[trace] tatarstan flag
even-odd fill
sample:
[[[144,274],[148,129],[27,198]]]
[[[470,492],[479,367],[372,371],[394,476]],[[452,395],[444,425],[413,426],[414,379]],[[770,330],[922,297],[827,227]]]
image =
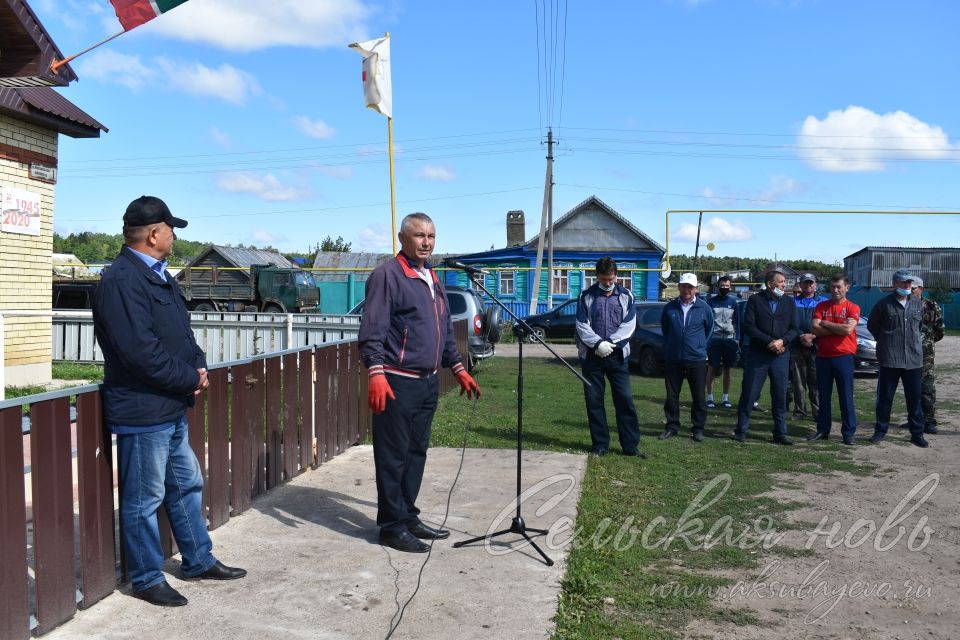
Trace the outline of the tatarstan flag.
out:
[[[186,2],[188,0],[110,0],[115,9],[116,14],[125,31],[129,31]]]

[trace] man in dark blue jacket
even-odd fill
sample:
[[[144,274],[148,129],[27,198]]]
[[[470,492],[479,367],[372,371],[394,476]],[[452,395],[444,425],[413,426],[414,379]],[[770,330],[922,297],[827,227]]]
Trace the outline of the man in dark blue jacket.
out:
[[[201,504],[203,480],[197,459],[189,443],[185,412],[208,385],[205,358],[192,333],[187,309],[176,281],[166,271],[166,260],[172,253],[175,228],[186,227],[187,222],[172,215],[163,200],[145,195],[133,201],[125,211],[123,232],[125,244],[116,260],[105,270],[94,297],[93,315],[97,340],[104,356],[103,404],[106,422],[117,436],[121,506],[122,539],[133,595],[158,606],[182,606],[188,601],[167,583],[162,572],[164,559],[157,520],[157,509],[164,504],[182,559],[181,572],[185,579],[237,579],[247,574],[245,570],[225,566],[214,558]]]
[[[665,428],[659,439],[665,440],[675,436],[680,430],[679,409],[679,394],[684,378],[688,383],[692,401],[691,416],[693,441],[702,442],[707,410],[705,395],[708,356],[707,349],[714,324],[713,310],[707,303],[697,297],[698,282],[695,273],[683,273],[679,281],[679,297],[665,304],[661,316],[661,324],[664,341],[665,379],[666,396],[664,406]]]
[[[378,501],[379,544],[406,552],[425,553],[431,548],[420,540],[447,539],[450,531],[431,527],[421,521],[416,503],[424,472],[433,418],[438,402],[438,368],[449,367],[461,386],[461,393],[479,397],[479,387],[463,366],[454,338],[447,299],[442,286],[429,262],[435,246],[436,230],[431,218],[423,213],[412,213],[403,218],[398,236],[402,252],[375,269],[366,284],[365,310],[359,332],[359,353],[368,371],[368,404],[373,414],[373,445]]]
[[[770,380],[771,406],[774,424],[773,439],[774,444],[789,445],[794,443],[787,437],[786,406],[786,395],[789,372],[789,345],[797,336],[796,308],[791,299],[784,298],[785,278],[781,272],[772,270],[765,275],[766,289],[748,299],[741,330],[751,339],[747,352],[741,394],[738,405],[738,419],[733,438],[742,443],[749,428],[750,417],[767,376]]]

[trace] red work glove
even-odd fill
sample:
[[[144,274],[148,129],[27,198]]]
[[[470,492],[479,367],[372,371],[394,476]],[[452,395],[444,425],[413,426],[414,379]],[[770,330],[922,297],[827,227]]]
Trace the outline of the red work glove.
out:
[[[456,374],[456,378],[461,387],[461,396],[465,392],[467,393],[468,399],[473,397],[480,398],[480,390],[478,385],[465,369]]]
[[[378,414],[383,412],[386,407],[387,399],[396,400],[395,395],[386,378],[385,375],[380,374],[369,377],[368,384],[368,404],[373,413]]]

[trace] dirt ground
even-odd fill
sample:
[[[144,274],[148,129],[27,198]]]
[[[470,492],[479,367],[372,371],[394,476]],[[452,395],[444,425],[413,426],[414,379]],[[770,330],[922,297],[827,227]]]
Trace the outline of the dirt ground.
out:
[[[685,638],[802,639],[856,639],[960,638],[960,505],[960,337],[948,336],[936,346],[939,435],[929,435],[930,447],[924,450],[910,445],[907,430],[892,427],[885,442],[875,446],[865,443],[852,449],[854,460],[875,465],[868,475],[837,473],[829,475],[784,475],[782,485],[771,494],[778,499],[811,504],[790,514],[797,528],[786,532],[777,547],[801,550],[796,555],[761,554],[759,569],[724,575],[737,581],[734,587],[717,593],[714,601],[721,606],[751,610],[762,622],[754,626],[723,625],[697,620],[684,629]],[[871,436],[873,415],[859,415],[858,440]],[[857,393],[875,393],[875,378],[858,379]]]

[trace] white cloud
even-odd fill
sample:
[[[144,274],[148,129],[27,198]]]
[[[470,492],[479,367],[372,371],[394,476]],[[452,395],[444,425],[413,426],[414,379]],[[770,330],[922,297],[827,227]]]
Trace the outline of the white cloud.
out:
[[[947,134],[938,126],[927,124],[903,110],[880,115],[863,107],[851,105],[844,110],[830,111],[822,121],[811,115],[805,119],[797,139],[797,154],[808,164],[816,170],[835,172],[864,172],[885,170],[887,161],[905,159],[936,159],[945,157],[952,149]]]
[[[737,190],[726,187],[705,187],[702,191],[702,195],[712,204],[719,208],[730,207],[738,203],[752,203],[769,204],[779,202],[786,196],[803,192],[807,190],[807,186],[793,178],[782,175],[775,175],[770,177],[769,184],[764,188],[757,190]]]
[[[392,238],[390,229],[387,225],[377,224],[371,224],[361,229],[357,235],[356,245],[358,251],[387,252],[392,251]]]
[[[432,165],[424,165],[418,172],[416,176],[424,180],[433,181],[450,182],[456,179],[455,173],[452,168]]]
[[[259,94],[261,90],[256,78],[250,74],[227,64],[221,64],[218,68],[214,69],[199,63],[175,61],[160,57],[155,60],[166,76],[167,85],[194,95],[216,97],[237,105],[243,105],[249,96]]]
[[[322,120],[312,120],[305,116],[298,116],[292,119],[294,124],[300,132],[309,137],[320,139],[327,139],[332,137],[337,131],[328,125]]]
[[[320,165],[315,167],[316,171],[321,174],[330,178],[343,179],[353,178],[354,174],[354,170],[353,167],[348,165],[330,166],[324,166]]]
[[[342,47],[352,42],[373,37],[365,22],[372,12],[361,0],[272,0],[205,0],[201,2],[187,2],[141,28],[178,39],[215,45],[231,51],[250,51],[284,45],[316,48],[331,47]]]
[[[752,231],[741,221],[730,222],[720,217],[711,217],[704,220],[700,230],[700,244],[713,241],[732,242],[746,241],[753,238]],[[674,239],[696,242],[697,238],[697,224],[686,222],[680,225],[679,229],[672,234]]]
[[[148,83],[152,85],[157,72],[143,63],[139,56],[122,54],[109,49],[105,49],[93,53],[79,60],[75,67],[79,76],[92,78],[101,82],[118,84],[126,87],[136,92],[143,88]]]
[[[268,244],[284,242],[288,242],[288,238],[284,235],[280,235],[264,230],[256,230],[251,233],[250,237],[256,244]]]
[[[136,92],[147,86],[175,90],[195,95],[214,97],[237,105],[244,104],[249,96],[260,94],[261,90],[256,78],[250,74],[227,64],[222,64],[216,69],[194,62],[175,61],[162,57],[155,58],[149,63],[143,62],[139,56],[122,54],[106,49],[81,59],[77,66],[78,75],[88,77],[104,83],[120,84]]]
[[[229,192],[248,193],[267,201],[290,201],[301,200],[309,195],[307,190],[281,184],[279,180],[271,174],[260,176],[247,172],[233,172],[221,174],[217,179],[217,186],[221,189]]]
[[[223,148],[230,148],[232,145],[232,140],[229,134],[220,130],[218,127],[214,126],[210,128],[209,136],[211,141],[217,146]]]

